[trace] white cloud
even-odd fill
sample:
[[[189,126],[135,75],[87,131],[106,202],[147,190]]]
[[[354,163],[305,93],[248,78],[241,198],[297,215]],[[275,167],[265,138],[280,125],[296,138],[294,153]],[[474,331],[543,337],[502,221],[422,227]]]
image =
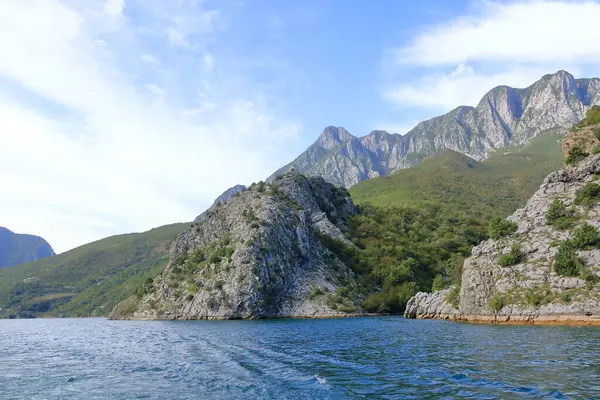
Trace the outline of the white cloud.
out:
[[[104,8],[104,12],[109,15],[114,16],[121,16],[124,8],[125,6],[125,0],[106,0]]]
[[[205,68],[208,72],[212,72],[214,68],[214,64],[215,62],[214,57],[212,54],[208,53],[203,56],[203,61]]]
[[[155,84],[148,84],[144,86],[146,87],[146,89],[157,96],[163,96],[165,93],[165,91],[157,85]]]
[[[522,1],[510,3],[485,1],[477,4],[479,8],[475,15],[462,17],[423,32],[414,39],[411,44],[396,51],[396,61],[401,64],[431,65],[454,65],[479,61],[504,61],[526,63],[585,61],[600,62],[600,22],[600,3],[593,1],[538,1]]]
[[[207,10],[203,8],[203,3],[196,0],[186,0],[170,2],[166,8],[164,1],[160,0],[156,2],[151,1],[154,14],[157,20],[161,22],[161,28],[164,34],[172,45],[184,47],[193,47],[190,38],[198,35],[207,34],[211,34],[222,29],[224,24],[222,16],[221,10],[217,9],[213,9]]]
[[[484,1],[473,3],[472,13],[433,27],[427,27],[417,34],[407,45],[387,51],[386,56],[391,55],[394,76],[389,78],[382,92],[384,99],[399,108],[419,107],[437,112],[448,111],[462,105],[475,106],[486,92],[498,85],[525,87],[533,83],[543,75],[563,69],[577,75],[584,66],[600,64],[600,11],[600,3],[592,1],[562,1],[535,0],[508,2]]]
[[[543,75],[549,72],[555,72],[540,67],[512,66],[501,72],[487,74],[483,73],[479,74],[470,66],[461,64],[447,74],[430,74],[407,83],[401,83],[394,85],[384,92],[385,99],[400,108],[413,107],[431,108],[437,110],[448,111],[462,105],[475,106],[487,92],[495,86],[504,85],[515,87],[527,87],[537,80]],[[571,72],[576,73],[572,68]]]
[[[183,113],[179,103],[156,102],[156,94],[172,93],[182,88],[171,80],[182,70],[176,58],[161,63],[161,71],[145,77],[143,66],[156,60],[138,41],[138,27],[126,20],[105,38],[100,35],[106,16],[75,9],[58,0],[39,0],[26,3],[0,0],[0,78],[12,84],[0,87],[0,176],[4,189],[0,195],[0,224],[13,230],[45,236],[58,252],[112,234],[143,230],[167,223],[191,220],[223,190],[237,183],[248,183],[265,177],[291,157],[282,147],[295,137],[299,129],[299,123],[272,115],[277,110],[256,91],[221,92],[218,81],[209,82],[202,76],[184,81],[190,93],[207,89],[201,102],[191,100],[185,93],[181,95],[189,109],[203,109],[211,112]],[[171,14],[171,18],[186,26],[185,14]],[[105,43],[101,46],[90,45],[99,40]]]
[[[152,65],[157,65],[161,62],[153,55],[149,54],[144,54],[140,56],[140,59],[145,62]]]

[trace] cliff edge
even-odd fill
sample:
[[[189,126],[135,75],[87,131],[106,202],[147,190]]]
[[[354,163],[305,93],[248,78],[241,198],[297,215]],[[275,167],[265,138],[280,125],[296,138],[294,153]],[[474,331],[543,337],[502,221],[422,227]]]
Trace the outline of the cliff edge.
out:
[[[479,322],[497,323],[600,324],[600,179],[600,154],[591,155],[580,146],[575,152],[566,149],[570,166],[549,175],[527,204],[505,220],[496,223],[492,237],[473,248],[471,256],[464,262],[460,288],[456,287],[433,293],[419,293],[409,300],[405,313],[406,318],[435,318]],[[566,142],[575,134],[579,134],[582,129],[574,129],[567,136]],[[591,137],[596,141],[594,146],[600,146],[600,139]],[[598,131],[598,126],[587,129],[591,132]]]
[[[348,219],[356,210],[346,190],[327,183],[321,178],[308,178],[293,171],[277,178],[272,184],[258,183],[202,214],[192,226],[177,237],[171,248],[169,264],[161,275],[145,283],[135,295],[116,306],[109,318],[114,319],[222,319],[280,317],[320,317],[349,315],[361,313],[360,305],[336,292],[341,286],[352,286],[355,273],[322,244],[322,240],[336,240],[352,245],[343,234]]]

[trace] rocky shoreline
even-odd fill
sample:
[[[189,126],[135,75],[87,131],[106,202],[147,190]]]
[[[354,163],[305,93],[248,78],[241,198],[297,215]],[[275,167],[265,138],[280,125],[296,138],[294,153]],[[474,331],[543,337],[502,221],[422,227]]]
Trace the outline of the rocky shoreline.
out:
[[[576,326],[600,326],[600,315],[592,315],[588,316],[584,315],[515,315],[517,316],[503,315],[490,316],[482,315],[437,315],[433,317],[419,315],[413,319],[438,319],[459,322],[482,324],[520,325],[553,325]]]
[[[260,317],[254,318],[232,317],[209,316],[197,317],[178,316],[174,317],[142,317],[138,315],[134,316],[122,316],[110,315],[106,320],[149,321],[216,321],[239,320],[251,321],[251,320],[296,319],[326,319],[349,318],[372,317],[376,317],[388,315],[389,314],[359,313],[350,314],[346,313],[333,313],[329,314],[318,314],[314,315],[306,314],[285,315],[274,317]]]
[[[582,161],[580,165],[555,172],[549,175],[525,206],[506,219],[515,227],[513,231],[499,238],[486,240],[473,248],[471,256],[464,261],[460,288],[454,287],[432,293],[419,292],[408,302],[405,314],[406,318],[439,319],[479,323],[502,324],[589,325],[600,325],[600,198],[597,194],[600,174],[600,155],[594,155]],[[565,226],[553,225],[548,219],[549,209],[558,202],[563,205]],[[573,271],[561,274],[556,268],[558,256],[570,263]],[[514,262],[501,262],[501,258],[512,252],[516,253]],[[595,193],[589,196],[586,203],[579,201],[583,193]],[[587,244],[576,247],[575,240],[587,240]],[[565,248],[570,252],[565,257]]]

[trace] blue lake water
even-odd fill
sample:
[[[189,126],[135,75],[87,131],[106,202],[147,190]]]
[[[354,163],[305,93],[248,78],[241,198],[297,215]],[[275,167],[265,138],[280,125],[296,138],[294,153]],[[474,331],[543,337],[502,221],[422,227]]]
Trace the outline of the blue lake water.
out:
[[[466,398],[489,399],[587,398],[600,399],[600,328],[517,326],[491,326],[435,321],[407,320],[397,317],[352,319],[185,322],[131,322],[94,319],[0,320],[0,399],[337,399],[354,398],[411,399]]]

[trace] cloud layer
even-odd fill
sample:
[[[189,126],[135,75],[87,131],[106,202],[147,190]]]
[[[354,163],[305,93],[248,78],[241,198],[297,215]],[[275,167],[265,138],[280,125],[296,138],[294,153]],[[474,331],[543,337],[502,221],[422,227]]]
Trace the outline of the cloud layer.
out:
[[[162,224],[191,220],[221,192],[231,185],[261,179],[289,159],[291,153],[283,151],[299,132],[299,122],[279,117],[277,99],[253,87],[231,71],[218,75],[218,63],[211,51],[227,21],[220,19],[220,9],[202,9],[202,3],[190,0],[179,2],[165,14],[159,2],[111,0],[85,4],[53,0],[22,2],[0,0],[0,123],[0,178],[4,186],[0,198],[0,223],[16,231],[43,235],[59,252],[111,234],[148,229]],[[134,9],[138,19],[130,20],[127,10]],[[231,80],[240,83],[234,89],[228,84]]]
[[[600,35],[600,4],[592,1],[579,2],[567,1],[536,1],[504,3],[485,2],[479,3],[476,15],[460,17],[449,23],[431,29],[419,35],[408,45],[397,52],[397,62],[401,63],[431,66],[443,64],[451,65],[481,61],[515,61],[536,63],[558,61],[600,61],[600,43],[597,39]]]
[[[486,92],[495,86],[502,84],[520,87],[527,86],[545,74],[565,68],[576,75],[587,66],[600,65],[600,43],[597,39],[600,35],[600,3],[591,1],[576,2],[570,1],[545,1],[539,0],[512,2],[473,2],[473,14],[462,16],[443,24],[427,28],[417,34],[407,45],[387,51],[387,56],[400,74],[406,74],[407,70],[418,69],[421,75],[408,82],[403,79],[396,79],[386,85],[383,94],[385,99],[398,107],[418,107],[446,111],[461,105],[475,105]]]

